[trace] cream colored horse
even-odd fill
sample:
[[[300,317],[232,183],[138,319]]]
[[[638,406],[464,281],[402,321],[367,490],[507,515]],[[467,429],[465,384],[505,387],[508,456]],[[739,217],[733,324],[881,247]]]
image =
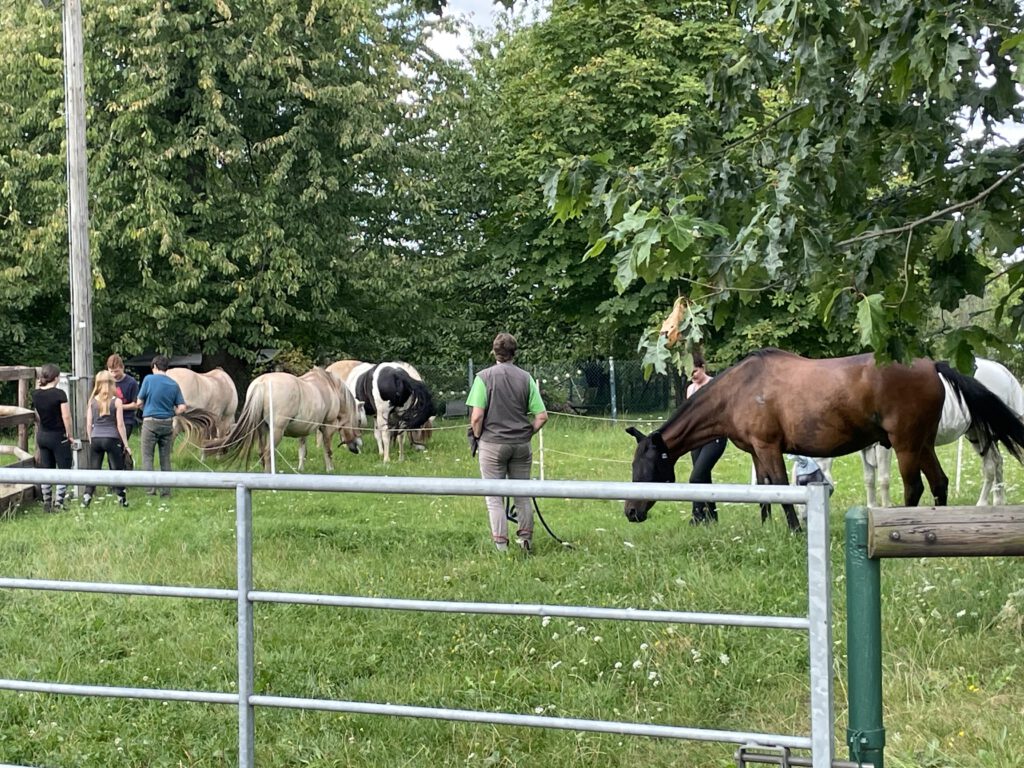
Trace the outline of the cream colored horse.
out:
[[[235,416],[238,406],[238,394],[234,383],[228,374],[220,367],[205,373],[199,373],[187,368],[171,368],[165,374],[178,383],[188,408],[198,408],[208,411],[215,420],[215,438],[227,435],[235,421]],[[175,437],[184,429],[180,418],[175,418],[173,432]]]
[[[322,368],[316,367],[299,377],[283,372],[266,373],[254,379],[247,390],[245,404],[237,422],[227,436],[208,444],[208,449],[221,450],[232,457],[244,454],[247,463],[254,443],[258,439],[264,471],[269,470],[270,451],[275,450],[283,437],[299,437],[299,471],[303,471],[306,457],[306,436],[319,432],[323,449],[326,470],[333,473],[332,450],[331,445],[335,432],[340,432],[342,440],[353,452],[357,452],[358,428],[358,409],[354,398],[340,379]],[[268,431],[273,437],[268,442]]]

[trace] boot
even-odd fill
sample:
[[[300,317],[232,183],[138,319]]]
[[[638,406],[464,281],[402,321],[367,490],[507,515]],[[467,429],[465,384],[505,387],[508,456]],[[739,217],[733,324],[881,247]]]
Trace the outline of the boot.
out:
[[[705,504],[706,516],[706,521],[716,523],[718,522],[718,517],[717,508],[715,502],[709,502]]]
[[[53,510],[63,510],[64,508],[66,494],[69,486],[57,484],[56,489],[56,494],[53,505]]]
[[[41,493],[43,509],[44,512],[50,512],[52,508],[52,490],[50,485],[41,486]]]

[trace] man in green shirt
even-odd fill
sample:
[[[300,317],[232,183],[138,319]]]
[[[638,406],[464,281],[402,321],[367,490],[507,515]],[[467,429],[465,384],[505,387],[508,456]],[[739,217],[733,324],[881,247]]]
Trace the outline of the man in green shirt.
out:
[[[483,479],[529,479],[532,466],[531,438],[546,422],[548,417],[537,383],[531,375],[513,363],[518,348],[516,340],[510,333],[498,333],[491,346],[497,364],[478,372],[466,401],[469,406],[472,432],[479,440],[478,452],[481,475]],[[490,522],[492,539],[498,551],[508,551],[508,529],[502,497],[486,496],[486,501]],[[518,523],[517,540],[524,552],[529,553],[532,547],[533,513],[530,497],[515,497]]]

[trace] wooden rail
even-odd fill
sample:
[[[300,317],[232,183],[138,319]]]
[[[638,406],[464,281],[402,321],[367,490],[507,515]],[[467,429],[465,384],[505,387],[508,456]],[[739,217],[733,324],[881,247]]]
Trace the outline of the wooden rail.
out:
[[[0,382],[7,381],[18,381],[17,406],[22,409],[28,409],[29,385],[37,379],[39,370],[30,366],[0,366]],[[0,427],[18,426],[18,447],[26,451],[28,447],[28,426],[34,423],[34,417],[27,420],[0,420]]]
[[[985,507],[967,507],[920,507],[910,508],[870,509],[868,513],[868,557],[875,558],[950,556],[1024,556],[1024,507],[999,506]]]

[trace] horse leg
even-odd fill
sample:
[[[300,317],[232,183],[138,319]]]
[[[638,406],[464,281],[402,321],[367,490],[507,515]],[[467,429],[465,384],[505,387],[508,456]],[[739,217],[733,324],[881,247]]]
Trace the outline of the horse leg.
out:
[[[298,449],[298,470],[301,474],[304,470],[307,452],[307,447],[306,436],[302,436],[298,438],[299,442]]]
[[[868,507],[875,507],[877,502],[876,495],[876,476],[877,472],[876,467],[877,455],[874,450],[874,446],[870,446],[860,451],[863,471],[863,479],[867,503]]]
[[[752,452],[754,479],[757,485],[767,483],[767,474],[763,468],[763,466],[756,453]],[[760,502],[760,512],[762,525],[771,518],[771,504],[766,502]]]
[[[1005,487],[1003,479],[1003,460],[1000,452],[995,443],[991,443],[985,451],[981,453],[983,476],[982,488],[977,504],[979,506],[985,506],[989,504],[989,498],[991,493],[993,503],[997,505],[1005,505]],[[978,445],[972,441],[972,445],[977,449]]]
[[[909,507],[918,506],[924,491],[924,484],[921,477],[923,471],[932,491],[936,506],[943,506],[947,503],[948,479],[942,469],[935,452],[934,446],[929,439],[925,447],[919,450],[896,448],[897,458],[904,485],[904,504]]]
[[[788,476],[784,460],[781,452],[777,446],[767,446],[758,453],[759,482],[763,484],[788,485]],[[788,525],[792,532],[798,532],[802,530],[794,506],[790,504],[782,504],[785,513]],[[767,516],[770,516],[770,505],[762,503],[762,523],[766,518],[766,506],[767,508]]]
[[[933,495],[936,506],[945,506],[948,501],[948,489],[949,483],[948,478],[941,466],[933,445],[929,444],[923,453],[921,466]]]
[[[891,451],[887,448],[880,444],[875,445],[876,470],[878,478],[882,506],[887,507],[893,506],[890,493],[891,481]]]
[[[269,472],[269,455],[267,450],[268,436],[266,432],[262,429],[258,429],[258,442],[260,454],[260,457],[264,472]]]
[[[322,427],[318,435],[318,439],[322,442],[325,467],[326,473],[333,473],[333,460],[332,443],[334,435],[334,430],[329,427]]]

